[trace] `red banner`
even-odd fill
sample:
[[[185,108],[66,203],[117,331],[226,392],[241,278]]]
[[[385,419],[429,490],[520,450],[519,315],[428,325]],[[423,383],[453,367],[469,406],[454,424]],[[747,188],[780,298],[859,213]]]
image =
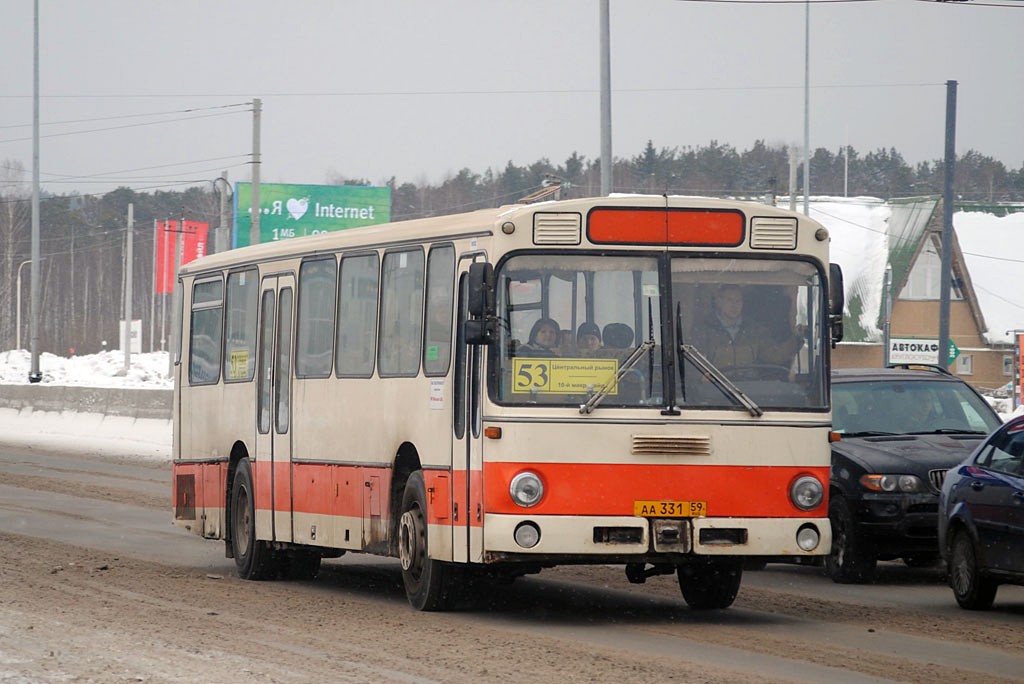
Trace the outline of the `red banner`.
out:
[[[156,267],[155,294],[165,294],[173,292],[175,277],[175,251],[179,245],[178,238],[182,236],[181,264],[185,264],[206,254],[209,224],[195,221],[183,221],[183,229],[179,231],[179,222],[175,220],[156,223]]]

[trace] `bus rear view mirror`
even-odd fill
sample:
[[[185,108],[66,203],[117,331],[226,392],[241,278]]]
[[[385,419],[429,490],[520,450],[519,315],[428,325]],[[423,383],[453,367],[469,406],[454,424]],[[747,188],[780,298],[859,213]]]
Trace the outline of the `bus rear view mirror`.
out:
[[[843,313],[845,305],[843,274],[839,264],[831,263],[829,267],[829,319],[831,330],[832,346],[843,340]]]
[[[491,343],[493,339],[494,326],[486,319],[476,319],[464,321],[464,338],[466,343],[470,345],[486,345]]]
[[[493,316],[495,311],[495,295],[494,272],[493,267],[490,263],[478,262],[470,265],[469,271],[468,294],[468,308],[470,315],[476,318],[485,318]]]

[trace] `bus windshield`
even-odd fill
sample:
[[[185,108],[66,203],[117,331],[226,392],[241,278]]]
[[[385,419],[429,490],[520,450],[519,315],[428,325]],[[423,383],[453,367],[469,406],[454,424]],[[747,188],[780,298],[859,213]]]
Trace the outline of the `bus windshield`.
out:
[[[600,394],[600,406],[750,409],[737,390],[759,409],[821,409],[826,408],[822,277],[812,263],[798,260],[717,258],[682,255],[529,253],[512,256],[499,265],[496,275],[499,330],[492,389],[495,400],[506,405],[545,404],[580,406]],[[665,273],[670,280],[664,284],[659,273]],[[661,340],[673,340],[666,349]]]

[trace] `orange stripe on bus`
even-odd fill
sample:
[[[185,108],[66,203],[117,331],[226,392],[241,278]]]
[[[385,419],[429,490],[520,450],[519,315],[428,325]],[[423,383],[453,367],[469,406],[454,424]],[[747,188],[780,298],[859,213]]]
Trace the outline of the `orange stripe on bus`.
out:
[[[703,210],[627,209],[609,207],[593,209],[588,215],[588,239],[596,243],[666,244],[724,246],[737,246],[743,242],[745,219],[739,211]]]
[[[485,498],[487,511],[491,513],[545,515],[609,515],[632,516],[636,500],[703,501],[707,503],[709,517],[824,517],[827,513],[826,503],[811,511],[798,510],[789,499],[789,487],[796,478],[805,474],[815,476],[827,491],[829,467],[666,465],[580,464],[570,463],[502,463],[484,463]],[[525,510],[513,502],[508,487],[512,478],[524,469],[536,473],[544,484],[544,496],[536,506]]]

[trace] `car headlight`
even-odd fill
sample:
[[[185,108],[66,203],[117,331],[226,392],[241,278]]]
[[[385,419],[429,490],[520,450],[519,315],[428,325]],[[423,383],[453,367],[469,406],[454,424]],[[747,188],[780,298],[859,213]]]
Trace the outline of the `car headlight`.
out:
[[[861,485],[870,490],[889,493],[894,492],[911,493],[925,491],[924,483],[918,476],[903,474],[866,474],[860,478]]]
[[[524,471],[516,475],[511,481],[509,490],[512,498],[515,503],[523,507],[531,507],[537,504],[542,498],[544,491],[543,483],[538,475],[529,471]]]
[[[804,475],[798,478],[794,481],[790,488],[790,498],[793,504],[798,508],[802,510],[811,510],[817,507],[822,503],[824,495],[824,490],[822,485],[819,480],[811,476]]]

